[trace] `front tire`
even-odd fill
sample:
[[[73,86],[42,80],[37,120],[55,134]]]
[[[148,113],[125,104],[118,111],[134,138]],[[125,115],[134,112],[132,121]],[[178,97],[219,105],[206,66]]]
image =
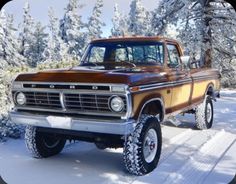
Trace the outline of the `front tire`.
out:
[[[25,136],[25,140],[26,146],[34,158],[45,158],[56,155],[61,152],[64,147],[66,140],[61,138],[54,134],[43,132],[38,131],[38,128],[34,126],[28,126],[26,127]]]
[[[161,129],[159,121],[155,117],[147,115],[143,115],[140,121],[137,125],[133,133],[127,137],[127,138],[124,145],[124,161],[126,169],[129,173],[140,176],[149,173],[155,169],[159,161],[160,155],[161,154],[162,138]]]
[[[196,123],[196,127],[201,130],[208,129],[210,129],[212,127],[213,121],[214,110],[213,109],[213,104],[211,96],[207,95],[204,100],[202,104],[201,104],[196,108],[195,117]]]

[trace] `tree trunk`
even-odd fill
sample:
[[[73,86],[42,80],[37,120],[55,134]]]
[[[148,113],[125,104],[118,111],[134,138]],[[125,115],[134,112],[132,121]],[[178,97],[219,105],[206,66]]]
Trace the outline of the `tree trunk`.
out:
[[[214,2],[214,0],[200,0],[200,2],[203,8],[202,21],[202,41],[201,56],[202,66],[205,67],[212,67],[213,65],[212,61],[213,59],[212,55],[213,51],[212,38],[212,31],[210,23],[212,21],[213,11],[208,10],[211,9],[211,5],[210,2]],[[224,0],[227,2],[232,5],[236,12],[236,4],[235,0]]]
[[[213,50],[212,39],[212,31],[210,23],[212,20],[212,14],[213,12],[208,10],[211,8],[210,2],[207,0],[203,0],[201,1],[203,9],[202,18],[202,40],[201,57],[201,62],[202,60],[201,66],[204,67],[212,67],[212,54]]]

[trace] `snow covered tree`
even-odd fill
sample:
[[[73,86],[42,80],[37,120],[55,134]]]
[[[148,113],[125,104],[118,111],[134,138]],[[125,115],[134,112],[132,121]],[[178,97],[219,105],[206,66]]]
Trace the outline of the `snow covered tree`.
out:
[[[128,30],[127,17],[126,17],[119,11],[118,4],[115,4],[114,11],[114,15],[112,19],[113,26],[111,30],[111,32],[112,36],[116,37],[128,35]]]
[[[43,54],[47,46],[48,40],[48,35],[49,34],[45,33],[45,27],[40,24],[42,23],[38,22],[36,25],[35,29],[33,33],[33,41],[31,45],[28,50],[29,52],[29,56],[30,66],[35,67],[40,63],[44,61],[45,59]]]
[[[63,59],[67,60],[66,59],[68,55],[68,47],[66,43],[62,40],[59,34],[59,23],[58,18],[55,17],[55,14],[53,8],[50,8],[49,13],[49,28],[51,32],[51,35],[50,40],[44,52],[44,56],[47,62],[55,62],[62,61]]]
[[[20,54],[25,58],[27,63],[29,64],[31,63],[30,58],[30,53],[29,49],[32,45],[33,41],[33,32],[35,25],[34,21],[30,14],[30,6],[28,2],[26,2],[24,7],[23,10],[23,22],[24,23],[20,24],[20,29],[21,29],[19,34],[20,50]]]
[[[97,0],[92,12],[92,15],[89,17],[88,22],[86,27],[88,31],[87,36],[86,43],[87,41],[87,43],[96,38],[101,38],[102,32],[102,26],[105,26],[105,24],[101,19],[102,10],[103,4],[103,0]]]
[[[85,36],[83,32],[84,24],[81,19],[81,16],[78,15],[78,10],[83,7],[81,5],[80,7],[78,0],[69,0],[69,2],[65,10],[65,12],[64,16],[60,21],[60,34],[61,38],[68,46],[68,53],[76,59],[77,58],[78,59],[82,56],[84,47],[85,47]]]
[[[4,69],[5,65],[18,66],[22,65],[24,61],[23,57],[19,54],[19,45],[15,36],[16,34],[16,30],[13,25],[13,15],[9,15],[4,12],[6,11],[1,11],[0,18],[0,59],[2,62],[0,67]]]
[[[159,34],[166,35],[166,31],[169,25],[175,25],[178,32],[178,37],[184,45],[190,56],[199,61],[199,62],[202,67],[215,67],[221,70],[225,83],[229,84],[228,86],[236,85],[236,80],[232,80],[235,73],[234,60],[235,62],[235,35],[236,13],[232,6],[227,3],[223,0],[210,0],[212,1],[204,0],[171,0],[165,1],[163,0],[153,14],[153,29]]]
[[[152,25],[152,34],[155,35],[165,35],[168,27],[171,24],[177,24],[178,18],[178,13],[184,6],[183,0],[169,0],[167,1],[161,0],[157,8],[153,11],[151,12],[152,14],[151,27]],[[181,18],[183,18],[182,16]]]
[[[0,69],[5,67],[7,64],[7,62],[4,57],[5,53],[4,52],[4,45],[3,45],[5,37],[5,32],[4,28],[6,27],[6,17],[4,12],[3,9],[0,15]]]
[[[149,28],[150,24],[150,18],[149,14],[142,5],[141,2],[141,0],[132,0],[130,7],[129,18],[129,26],[128,31],[133,35],[148,35],[150,32]]]
[[[214,1],[202,0],[201,1],[197,0],[170,0],[168,1],[162,1],[159,8],[155,11],[157,15],[158,11],[160,13],[157,17],[156,21],[153,21],[153,28],[157,30],[162,34],[164,33],[168,24],[174,24],[178,27],[180,34],[181,39],[186,42],[187,46],[191,45],[190,47],[192,51],[196,51],[193,47],[201,48],[200,53],[200,59],[202,64],[206,67],[211,67],[214,60],[213,55],[214,50],[216,45],[215,46],[213,42],[215,34],[217,29],[213,28],[213,21],[219,25],[219,20],[222,19],[228,20],[228,22],[232,22],[232,16],[225,16],[225,13],[230,10],[225,6],[225,1],[221,0]],[[221,5],[221,13],[218,11]]]

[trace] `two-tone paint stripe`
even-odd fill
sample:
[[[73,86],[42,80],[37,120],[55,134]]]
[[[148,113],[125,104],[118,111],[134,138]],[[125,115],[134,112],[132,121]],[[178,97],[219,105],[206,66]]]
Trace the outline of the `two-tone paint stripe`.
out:
[[[219,78],[216,76],[201,76],[197,77],[193,77],[193,80],[196,81],[210,80],[216,80]]]
[[[165,82],[154,84],[145,85],[137,86],[135,86],[139,88],[138,92],[139,91],[142,91],[147,90],[156,89],[160,88],[173,87],[186,84],[191,84],[192,82],[192,80],[190,79],[184,79],[186,80],[182,80],[170,82]],[[132,92],[132,88],[136,88],[134,87],[129,88],[131,89]]]
[[[181,80],[169,82],[165,82],[154,84],[143,85],[132,87],[130,88],[131,92],[133,88],[137,88],[138,86],[139,90],[134,92],[138,92],[146,90],[157,89],[162,88],[175,87],[181,85],[187,84],[191,84],[192,82],[192,78],[187,79]],[[193,82],[196,82],[204,80],[215,80],[218,78],[216,77],[207,77],[201,76],[199,77],[193,77]]]

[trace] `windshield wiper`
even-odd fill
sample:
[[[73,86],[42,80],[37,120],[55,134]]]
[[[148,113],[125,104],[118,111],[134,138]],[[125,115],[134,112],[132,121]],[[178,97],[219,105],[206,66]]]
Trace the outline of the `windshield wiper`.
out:
[[[99,64],[95,63],[90,62],[92,63],[88,62],[81,62],[80,66],[99,66],[97,65]]]
[[[121,61],[116,63],[124,63],[129,65],[133,67],[134,69],[136,66],[137,65],[133,63],[128,61]]]

